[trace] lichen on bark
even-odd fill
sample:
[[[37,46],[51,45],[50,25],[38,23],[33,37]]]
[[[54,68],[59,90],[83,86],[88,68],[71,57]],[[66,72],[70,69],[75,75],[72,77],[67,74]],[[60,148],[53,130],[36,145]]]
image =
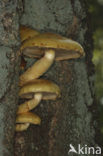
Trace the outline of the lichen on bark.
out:
[[[18,14],[16,10],[18,6],[18,2],[13,0],[9,1],[10,0],[2,0],[4,1],[0,1],[0,156],[13,156],[14,152],[13,144],[14,142],[15,122],[15,118],[17,103],[18,95],[17,97],[18,91],[18,83],[19,63],[18,58],[16,54],[19,44],[18,30],[19,26],[18,22],[19,20]]]

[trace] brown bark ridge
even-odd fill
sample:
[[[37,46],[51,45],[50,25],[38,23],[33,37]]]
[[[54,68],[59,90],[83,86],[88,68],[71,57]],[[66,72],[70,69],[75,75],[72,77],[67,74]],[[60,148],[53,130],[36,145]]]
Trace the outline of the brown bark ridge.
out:
[[[68,156],[73,156],[73,153],[68,153],[71,143],[77,149],[78,144],[91,146],[95,146],[95,131],[93,117],[93,113],[90,108],[93,104],[93,95],[92,91],[93,87],[92,85],[94,77],[92,69],[91,56],[91,44],[90,35],[88,30],[86,8],[85,1],[75,0],[30,0],[25,0],[23,13],[21,20],[21,24],[31,27],[42,32],[51,32],[58,33],[71,38],[79,42],[84,48],[86,52],[86,59],[81,59],[65,61],[55,62],[49,70],[41,77],[51,80],[60,86],[61,92],[61,98],[54,101],[42,101],[38,107],[33,111],[37,113],[41,118],[42,122],[40,126],[31,125],[27,131],[21,133],[16,133],[15,142],[15,156]],[[28,64],[32,62],[28,59]],[[89,37],[88,41],[86,36],[90,36]]]
[[[0,156],[13,156],[14,154],[13,149],[14,151],[14,146],[13,148],[14,142],[15,122],[15,117],[16,111],[17,101],[18,95],[17,97],[18,89],[18,78],[19,72],[18,63],[18,59],[16,55],[17,48],[19,44],[18,33],[18,24],[17,5],[17,1],[11,0],[12,1],[7,0],[3,0],[1,1],[0,2]]]

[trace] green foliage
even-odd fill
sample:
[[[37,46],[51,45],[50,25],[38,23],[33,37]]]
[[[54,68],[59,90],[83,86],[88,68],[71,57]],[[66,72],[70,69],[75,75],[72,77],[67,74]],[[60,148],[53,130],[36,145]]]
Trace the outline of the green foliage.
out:
[[[91,14],[91,18],[92,22],[91,22],[93,30],[96,30],[98,28],[102,28],[103,26],[103,18],[102,20],[103,16],[102,18],[103,12],[103,4],[102,0],[90,0],[88,1],[89,5],[89,11]]]
[[[96,84],[95,82],[96,86],[96,94],[98,99],[102,98],[103,94],[103,30],[101,29],[97,29],[94,34],[94,54],[93,61],[95,65],[96,71]]]
[[[96,73],[95,88],[95,92],[97,97],[99,113],[100,113],[99,120],[100,118],[101,131],[103,135],[103,0],[89,0],[89,11],[91,14],[92,29],[94,32],[94,37],[93,35],[94,41],[94,49],[93,62],[95,65]]]
[[[95,91],[99,105],[98,110],[99,108],[100,115],[100,119],[101,131],[103,135],[103,29],[97,29],[94,34],[94,54],[93,61],[95,65],[96,73],[95,87]]]

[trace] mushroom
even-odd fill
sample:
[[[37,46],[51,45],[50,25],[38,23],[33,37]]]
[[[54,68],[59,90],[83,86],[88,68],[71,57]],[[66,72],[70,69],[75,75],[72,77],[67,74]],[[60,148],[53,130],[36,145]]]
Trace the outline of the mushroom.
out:
[[[19,94],[20,98],[31,99],[33,99],[28,101],[27,101],[19,106],[17,113],[18,114],[28,112],[28,111],[33,109],[34,108],[40,103],[41,99],[46,100],[54,100],[58,97],[60,97],[60,90],[58,86],[54,83],[48,80],[42,79],[37,79],[35,80],[34,80],[31,82],[25,85],[20,89]]]
[[[54,83],[48,80],[42,79],[37,79],[35,80],[34,80],[31,82],[25,85],[21,88],[19,92],[19,96],[22,98],[26,98],[28,99],[32,98],[33,95],[34,97],[34,93],[38,93],[40,97],[40,94],[42,94],[42,99],[46,100],[50,99],[54,99],[58,97],[60,97],[60,90],[58,86]]]
[[[41,120],[39,116],[35,114],[30,112],[25,112],[27,113],[22,113],[17,116],[16,119],[16,131],[21,131],[25,130],[29,127],[30,123],[33,124],[37,124],[38,126],[41,122]]]
[[[16,123],[16,129],[15,127],[16,132],[23,131],[27,129],[29,127],[30,123],[25,123],[19,124],[21,123]]]
[[[25,112],[27,113],[23,113],[17,116],[16,121],[16,123],[28,123],[26,122],[30,123],[35,124],[40,124],[41,120],[36,114],[29,112]]]
[[[54,59],[59,60],[65,60],[69,59],[78,58],[85,55],[84,51],[81,45],[78,43],[72,40],[57,34],[49,33],[44,33],[37,35],[29,39],[28,39],[24,42],[23,43],[20,50],[22,51],[20,52],[27,56],[32,57],[39,57],[43,56],[40,60],[36,62],[33,66],[28,69],[24,74],[20,76],[20,86],[24,85],[25,84],[30,81],[39,77],[44,73],[47,71],[47,70],[52,64],[54,60]]]
[[[20,49],[23,54],[30,57],[39,58],[44,55],[46,49],[51,49],[55,51],[55,59],[58,60],[65,60],[69,59],[78,58],[85,55],[83,48],[78,42],[74,41],[73,40],[62,36],[58,34],[48,33],[42,33],[40,34],[35,36],[31,38],[26,40],[26,41],[22,43],[21,48],[22,49]]]
[[[37,34],[26,38],[24,34],[32,30],[28,30],[25,27],[25,31],[21,29],[21,33],[22,45],[20,49],[21,53],[22,54],[27,56],[37,58],[41,58],[36,63],[20,76],[20,80],[19,85],[22,86],[19,93],[20,98],[25,98],[30,100],[20,105],[17,111],[17,118],[16,123],[20,122],[16,126],[16,130],[19,131],[25,130],[29,127],[30,123],[35,123],[34,121],[35,115],[31,114],[29,111],[36,107],[40,102],[42,98],[43,99],[46,100],[51,99],[55,99],[60,96],[60,90],[58,86],[52,82],[47,80],[39,79],[38,78],[46,72],[50,67],[53,64],[54,60],[65,60],[69,59],[78,58],[85,55],[84,51],[81,45],[78,43],[72,40],[57,34],[49,33],[37,33]],[[38,118],[36,124],[40,124],[40,120],[36,115],[36,119]]]
[[[40,124],[40,119],[37,115],[33,115],[35,114],[28,112],[33,109],[39,104],[42,99],[45,100],[54,100],[58,97],[60,97],[60,90],[58,86],[52,82],[48,80],[40,79],[36,79],[22,87],[20,90],[19,95],[22,98],[32,99],[28,101],[27,101],[19,106],[18,111],[17,109],[16,127],[16,131],[20,131],[25,130],[29,127],[30,123],[35,124]]]
[[[30,38],[35,36],[39,34],[39,32],[28,27],[21,25],[19,31],[20,29],[20,36],[21,42],[26,41],[24,40],[30,39]]]

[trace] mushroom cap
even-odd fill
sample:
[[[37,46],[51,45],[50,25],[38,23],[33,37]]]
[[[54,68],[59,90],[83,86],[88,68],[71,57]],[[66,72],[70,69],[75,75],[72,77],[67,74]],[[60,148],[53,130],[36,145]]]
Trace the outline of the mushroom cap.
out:
[[[35,36],[39,34],[39,32],[35,30],[25,26],[21,25],[20,28],[20,37],[22,42],[26,40],[26,39],[30,39],[30,38]]]
[[[40,117],[37,115],[31,112],[25,112],[27,113],[22,113],[18,115],[17,115],[16,119],[16,123],[27,123],[36,124],[40,125],[41,121]]]
[[[68,38],[62,36],[58,34],[48,33],[42,33],[40,34],[35,36],[29,39],[22,43],[21,48],[21,52],[25,55],[31,57],[36,57],[38,58],[44,55],[45,49],[53,49],[55,50],[56,60],[62,60],[66,59],[77,58],[85,55],[84,51],[82,47],[79,43]]]
[[[60,97],[60,90],[58,86],[54,83],[48,80],[40,79],[35,79],[37,80],[33,80],[27,84],[23,86],[20,90],[19,95],[21,98],[25,98],[29,99],[33,98],[34,94],[37,93],[41,93],[42,95],[42,99],[48,100],[49,99],[53,99],[51,100],[58,98],[56,97]]]

